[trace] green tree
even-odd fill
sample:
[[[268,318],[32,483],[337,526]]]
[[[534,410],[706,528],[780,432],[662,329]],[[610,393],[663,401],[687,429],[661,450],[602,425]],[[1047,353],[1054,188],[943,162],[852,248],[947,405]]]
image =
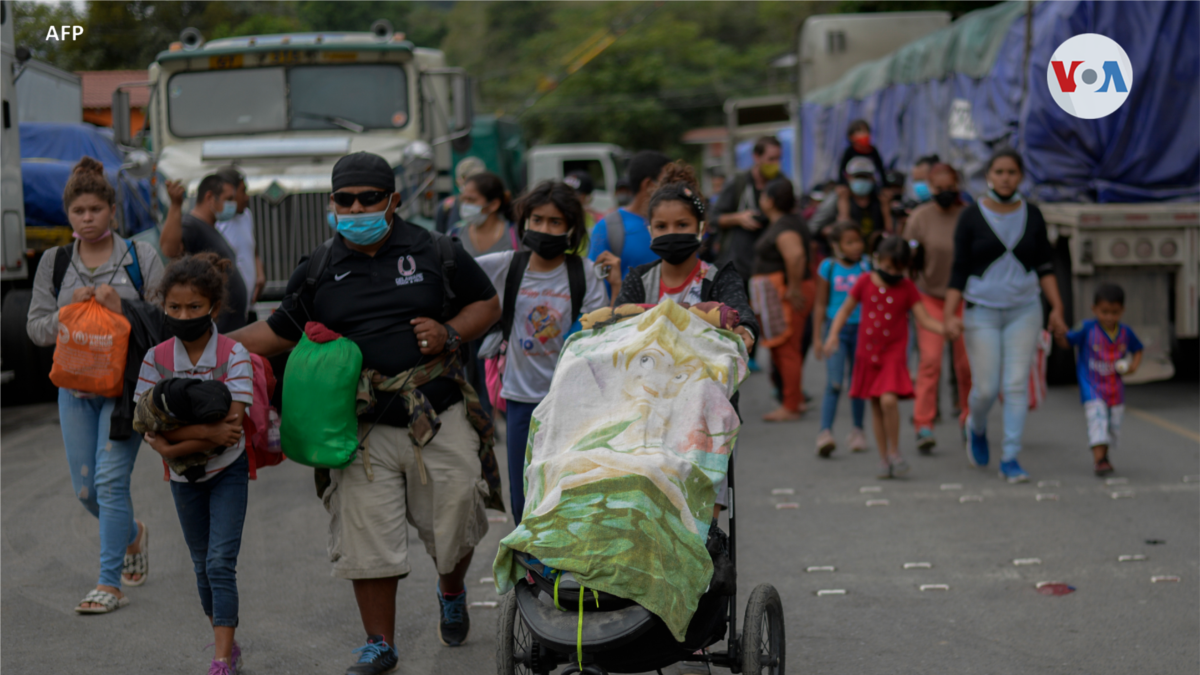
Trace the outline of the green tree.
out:
[[[62,2],[56,5],[31,2],[16,2],[12,5],[15,46],[28,48],[35,59],[68,70],[75,70],[74,56],[66,54],[67,41],[47,39],[49,28],[67,25],[81,25],[81,17],[70,2]]]

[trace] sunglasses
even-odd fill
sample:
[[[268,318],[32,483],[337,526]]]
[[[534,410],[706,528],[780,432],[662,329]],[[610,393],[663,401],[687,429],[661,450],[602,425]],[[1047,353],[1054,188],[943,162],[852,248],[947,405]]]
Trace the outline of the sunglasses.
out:
[[[367,191],[358,193],[338,192],[332,192],[331,197],[335,204],[344,208],[349,208],[357,201],[364,207],[370,207],[390,197],[392,191]]]

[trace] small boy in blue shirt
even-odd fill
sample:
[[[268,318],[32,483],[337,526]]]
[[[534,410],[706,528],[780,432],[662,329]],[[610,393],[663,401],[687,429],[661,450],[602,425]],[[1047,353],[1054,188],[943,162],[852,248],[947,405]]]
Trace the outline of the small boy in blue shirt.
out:
[[[1111,474],[1114,470],[1108,458],[1108,451],[1117,444],[1124,408],[1124,389],[1122,376],[1134,373],[1140,365],[1143,355],[1143,346],[1130,327],[1120,322],[1124,311],[1124,291],[1119,285],[1106,283],[1099,286],[1094,295],[1093,312],[1096,318],[1084,322],[1080,328],[1068,333],[1065,340],[1060,340],[1060,346],[1072,345],[1078,347],[1077,364],[1077,376],[1087,421],[1089,441],[1093,454],[1095,475],[1101,477]]]

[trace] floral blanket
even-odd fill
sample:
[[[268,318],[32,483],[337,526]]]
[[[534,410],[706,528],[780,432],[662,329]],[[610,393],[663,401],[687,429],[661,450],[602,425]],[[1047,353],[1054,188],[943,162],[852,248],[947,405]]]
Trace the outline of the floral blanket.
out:
[[[498,591],[506,593],[525,572],[513,559],[513,551],[524,551],[552,569],[572,572],[584,586],[632,600],[660,616],[680,642],[712,575],[712,563],[705,546],[718,486],[723,481],[740,424],[729,399],[746,376],[746,352],[739,336],[717,328],[668,299],[653,309],[620,322],[576,333],[565,345],[548,395],[534,411],[526,451],[525,510],[521,524],[502,541],[493,569]]]

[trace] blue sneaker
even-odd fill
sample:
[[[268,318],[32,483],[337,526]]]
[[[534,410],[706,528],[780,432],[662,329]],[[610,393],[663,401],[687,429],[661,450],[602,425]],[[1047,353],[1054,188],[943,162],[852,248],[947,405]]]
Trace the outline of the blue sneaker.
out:
[[[442,593],[439,586],[437,593],[440,607],[440,618],[438,628],[439,639],[444,646],[455,647],[462,645],[465,641],[469,632],[470,621],[467,609],[466,594],[465,590],[455,595],[450,595]]]
[[[1010,483],[1021,483],[1029,481],[1029,475],[1021,467],[1015,458],[1014,460],[1002,461],[1000,464],[1000,476],[1005,479]]]
[[[968,460],[971,465],[977,467],[986,467],[989,462],[989,448],[986,434],[976,434],[970,427],[969,422],[964,428],[965,443]]]
[[[378,675],[393,670],[398,664],[398,655],[394,648],[386,643],[382,635],[369,636],[365,645],[355,650],[355,653],[360,655],[358,662],[346,671],[346,675]]]
[[[928,455],[932,453],[932,449],[936,446],[936,439],[933,430],[928,428],[923,428],[917,431],[916,438],[917,445],[919,452],[923,455]]]

